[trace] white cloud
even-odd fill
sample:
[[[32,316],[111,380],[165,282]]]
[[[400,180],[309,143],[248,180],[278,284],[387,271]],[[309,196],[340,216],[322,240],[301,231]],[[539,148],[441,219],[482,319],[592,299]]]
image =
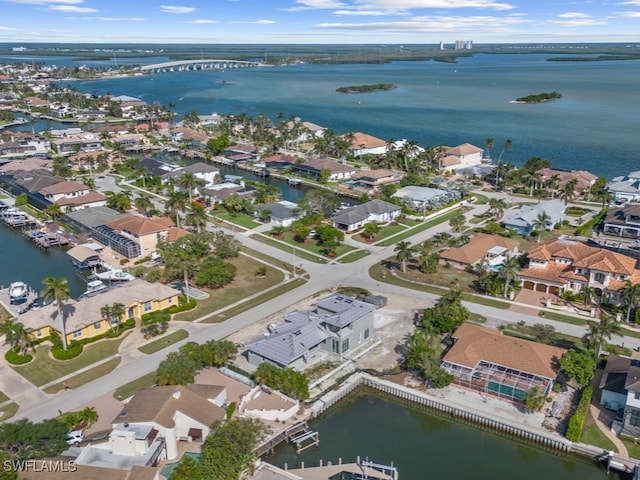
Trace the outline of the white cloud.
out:
[[[212,24],[219,23],[215,20],[207,19],[198,19],[194,20],[190,20],[185,23],[198,24]]]
[[[376,16],[399,15],[407,15],[407,12],[392,11],[382,10],[336,10],[331,13],[338,16]]]
[[[197,9],[193,7],[170,5],[161,5],[160,10],[165,13],[180,14],[184,14],[193,13]]]
[[[617,3],[617,5],[629,5],[640,6],[640,0],[629,0],[629,1]]]
[[[145,18],[137,17],[113,17],[93,16],[85,17],[76,18],[76,20],[90,20],[105,21],[109,22],[114,21],[131,21],[136,22],[145,21]]]
[[[250,23],[261,24],[272,24],[276,23],[275,21],[263,19],[264,20],[259,20],[254,22],[250,22]]]
[[[71,5],[55,5],[53,6],[49,6],[49,10],[59,11],[67,13],[97,13],[98,11],[97,9],[86,7],[79,7]]]
[[[618,12],[617,14],[620,16],[627,17],[636,18],[640,17],[640,11],[627,11],[623,12]]]
[[[558,17],[561,18],[588,18],[591,16],[589,15],[584,13],[576,12],[566,12],[568,13],[559,14]]]
[[[26,4],[39,5],[62,4],[79,4],[83,3],[83,0],[3,0],[3,1],[11,3]]]
[[[498,10],[509,10],[517,7],[508,3],[502,3],[491,0],[353,0],[349,3],[333,0],[295,0],[295,6],[285,9],[288,11],[293,11],[317,9],[337,9],[342,12],[345,10],[369,12],[378,10],[390,12],[405,12],[412,9],[435,9],[480,8]]]
[[[549,21],[543,22],[543,25],[553,25],[565,27],[579,27],[590,26],[605,25],[608,23],[600,20],[588,19],[577,19],[575,20],[565,20]]]

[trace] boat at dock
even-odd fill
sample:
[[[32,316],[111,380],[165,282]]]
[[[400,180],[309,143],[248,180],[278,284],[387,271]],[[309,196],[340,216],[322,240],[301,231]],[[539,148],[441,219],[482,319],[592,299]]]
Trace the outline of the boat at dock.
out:
[[[87,283],[87,290],[80,297],[87,297],[95,295],[103,291],[105,291],[109,288],[102,280],[96,279],[98,280],[92,280]]]
[[[10,303],[14,304],[15,303],[19,303],[27,299],[28,293],[28,287],[26,283],[19,281],[15,282],[12,282],[9,287],[9,291]]]
[[[108,270],[104,272],[95,273],[95,277],[97,277],[100,281],[119,282],[126,282],[131,281],[135,279],[135,277],[127,272],[117,269],[112,270]]]

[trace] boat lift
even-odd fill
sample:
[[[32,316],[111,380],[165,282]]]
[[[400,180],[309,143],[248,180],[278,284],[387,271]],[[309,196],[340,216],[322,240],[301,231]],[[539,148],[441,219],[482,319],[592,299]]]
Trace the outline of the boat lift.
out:
[[[310,447],[319,445],[319,433],[312,431],[306,431],[290,438],[290,441],[296,445],[296,450],[298,454]]]

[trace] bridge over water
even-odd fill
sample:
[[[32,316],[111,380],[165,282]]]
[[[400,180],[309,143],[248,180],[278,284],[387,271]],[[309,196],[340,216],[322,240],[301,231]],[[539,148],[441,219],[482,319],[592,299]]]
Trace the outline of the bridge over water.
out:
[[[197,60],[188,60],[167,62],[143,66],[139,69],[145,73],[158,73],[203,70],[218,70],[242,68],[262,67],[267,65],[260,62],[250,61],[245,61],[218,59],[201,59]]]

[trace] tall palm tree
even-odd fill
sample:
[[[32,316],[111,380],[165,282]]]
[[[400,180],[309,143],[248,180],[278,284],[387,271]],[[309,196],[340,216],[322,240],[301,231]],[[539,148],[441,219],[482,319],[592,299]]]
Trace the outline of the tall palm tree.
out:
[[[546,230],[548,224],[551,219],[549,215],[545,211],[541,211],[537,216],[532,223],[532,225],[537,232],[538,233],[537,238],[537,243],[540,243],[541,235],[544,230]]]
[[[511,283],[517,281],[519,275],[520,269],[520,265],[516,257],[510,257],[504,264],[500,272],[500,276],[504,279],[505,283],[503,296],[506,298],[508,295],[508,290]]]
[[[452,229],[455,233],[460,233],[463,229],[466,222],[466,220],[465,215],[460,212],[458,212],[450,219],[449,224]]]
[[[146,216],[154,207],[153,203],[149,194],[144,193],[140,193],[134,200],[134,205],[137,210]]]
[[[180,213],[182,213],[186,210],[187,204],[187,196],[182,192],[177,191],[173,191],[169,193],[169,194],[167,199],[165,203],[165,208],[168,214],[176,219],[176,225],[180,228]]]
[[[559,189],[559,195],[560,199],[564,201],[565,205],[570,201],[574,199],[576,195],[576,189],[577,181],[576,179],[572,179]]]
[[[43,281],[44,287],[40,294],[44,301],[48,303],[55,300],[57,304],[58,314],[60,324],[62,341],[64,350],[67,350],[67,344],[65,320],[63,314],[63,301],[70,299],[70,292],[67,279],[65,278],[56,278],[52,276],[47,276]]]
[[[631,311],[636,308],[637,308],[640,302],[640,284],[633,284],[627,279],[623,288],[622,292],[621,297],[624,303],[627,307],[626,322],[629,322],[630,318]]]
[[[588,321],[588,333],[582,338],[587,348],[599,354],[605,339],[611,339],[613,335],[621,333],[622,328],[611,316],[602,315],[599,322],[592,321]]]
[[[511,150],[512,148],[512,141],[509,139],[507,139],[504,144],[503,147],[503,148],[498,158],[498,164],[500,164],[501,160],[502,157],[504,153]]]
[[[60,204],[57,203],[53,203],[49,205],[43,210],[44,215],[54,221],[58,220],[62,215],[62,210]]]
[[[396,253],[396,258],[401,264],[403,273],[406,273],[406,261],[411,259],[414,253],[414,249],[410,246],[412,245],[407,241],[401,241],[396,244],[394,250]]]
[[[596,293],[595,288],[587,284],[584,284],[581,288],[580,293],[583,297],[583,303],[586,307],[589,304],[591,304],[594,298]]]
[[[487,158],[490,159],[491,159],[491,149],[495,146],[495,142],[493,138],[488,138],[485,140],[485,144],[487,152]]]
[[[199,178],[192,172],[187,171],[181,174],[177,180],[177,184],[184,188],[187,191],[189,203],[191,203],[193,194],[197,187],[205,185],[205,181]]]
[[[489,207],[490,207],[489,211],[493,217],[497,219],[501,218],[507,208],[507,204],[505,200],[501,198],[489,198]]]
[[[115,332],[117,333],[120,324],[122,320],[122,318],[125,313],[125,305],[118,302],[116,302],[111,305],[111,315],[110,319],[116,319],[115,328]],[[114,324],[112,324],[112,329],[114,328]]]
[[[195,228],[198,233],[200,233],[206,228],[207,222],[207,214],[205,208],[201,205],[195,204],[191,204],[188,208],[185,219],[185,224],[189,225]]]
[[[5,341],[9,344],[11,349],[18,353],[24,354],[31,343],[29,335],[30,330],[25,328],[23,323],[19,322],[15,317],[11,317],[4,320],[0,325],[0,334],[5,336]]]

